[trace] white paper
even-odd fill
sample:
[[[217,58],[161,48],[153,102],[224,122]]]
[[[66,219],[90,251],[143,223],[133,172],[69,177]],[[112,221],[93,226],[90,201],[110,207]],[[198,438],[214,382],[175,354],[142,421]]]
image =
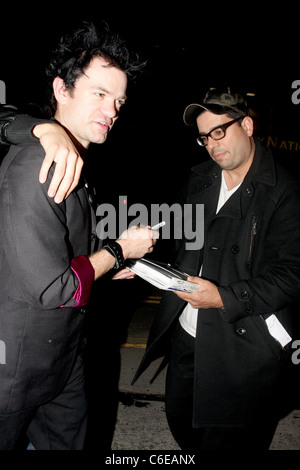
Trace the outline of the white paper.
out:
[[[199,290],[198,285],[194,283],[187,281],[188,274],[184,273],[173,268],[169,265],[148,260],[142,258],[134,262],[129,260],[126,264],[126,267],[135,273],[141,278],[160,289],[167,290],[175,290],[189,292],[194,292]]]
[[[283,347],[287,345],[292,339],[289,335],[288,333],[279,321],[275,314],[273,314],[265,320],[270,333],[281,345]]]

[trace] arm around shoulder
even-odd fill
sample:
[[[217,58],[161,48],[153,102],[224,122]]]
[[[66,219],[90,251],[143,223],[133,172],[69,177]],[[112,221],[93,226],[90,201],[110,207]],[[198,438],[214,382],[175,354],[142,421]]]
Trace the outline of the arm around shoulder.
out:
[[[49,197],[54,197],[55,202],[59,203],[69,195],[75,188],[78,184],[83,166],[83,160],[69,136],[60,124],[50,119],[44,119],[33,117],[27,114],[23,114],[16,108],[12,106],[0,106],[0,144],[5,145],[14,145],[35,142],[39,139],[46,155],[40,170],[39,179],[40,183],[44,183],[48,179],[49,170],[53,163],[56,163],[55,171],[50,184],[48,193]]]
[[[21,113],[18,109],[13,106],[7,105],[2,105],[0,108],[0,143],[6,145],[28,143],[36,141],[37,139],[33,132],[34,127],[39,124],[50,122],[49,120],[33,117],[27,114]]]

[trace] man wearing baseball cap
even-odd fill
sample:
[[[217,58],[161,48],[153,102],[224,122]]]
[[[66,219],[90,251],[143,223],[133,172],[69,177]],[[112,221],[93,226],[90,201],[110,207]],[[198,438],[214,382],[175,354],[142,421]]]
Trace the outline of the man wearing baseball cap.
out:
[[[209,111],[213,113],[218,115],[225,114],[228,112],[236,111],[238,113],[242,116],[245,116],[249,114],[249,111],[246,99],[242,95],[238,93],[232,93],[229,87],[225,90],[220,90],[212,89],[207,92],[201,104],[197,104],[197,103],[189,105],[185,110],[183,118],[186,125],[196,125],[196,118],[201,112],[205,111]]]
[[[245,98],[229,88],[223,90],[210,90],[202,101],[189,105],[184,112],[184,123],[198,130],[197,143],[208,151],[210,159],[192,168],[185,192],[185,204],[204,204],[204,246],[199,250],[187,250],[186,239],[180,240],[175,266],[191,274],[190,280],[198,285],[199,291],[191,293],[167,292],[163,298],[151,329],[146,351],[134,380],[145,370],[152,361],[160,357],[169,362],[166,383],[166,413],[171,432],[181,448],[185,450],[267,450],[271,444],[278,422],[286,405],[292,405],[290,374],[292,343],[298,337],[295,331],[296,303],[300,296],[300,201],[299,184],[291,175],[277,164],[272,155],[253,135],[253,124]]]

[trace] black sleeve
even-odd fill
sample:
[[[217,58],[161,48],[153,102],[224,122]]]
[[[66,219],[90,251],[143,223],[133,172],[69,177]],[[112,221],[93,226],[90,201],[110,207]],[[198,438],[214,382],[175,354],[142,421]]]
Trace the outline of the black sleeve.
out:
[[[38,139],[33,135],[32,130],[36,125],[47,122],[51,122],[52,120],[41,117],[34,117],[28,114],[24,114],[14,106],[8,105],[0,105],[0,145],[20,144],[25,143],[36,142]]]

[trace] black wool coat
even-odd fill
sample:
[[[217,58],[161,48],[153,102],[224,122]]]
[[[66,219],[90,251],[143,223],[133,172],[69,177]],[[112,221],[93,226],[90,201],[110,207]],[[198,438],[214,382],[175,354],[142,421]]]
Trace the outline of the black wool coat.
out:
[[[208,161],[193,168],[185,193],[185,204],[204,204],[204,247],[199,250],[186,250],[186,240],[182,239],[177,253],[176,266],[192,275],[198,275],[202,264],[202,277],[214,282],[218,287],[225,309],[199,309],[195,347],[194,382],[194,404],[193,423],[195,427],[219,425],[244,425],[270,412],[275,419],[290,359],[288,352],[292,343],[283,348],[269,332],[265,319],[274,313],[292,338],[297,340],[295,330],[299,315],[300,279],[300,196],[298,183],[283,169],[274,162],[271,152],[255,139],[256,149],[253,163],[240,187],[216,214],[216,210],[221,182],[221,169],[212,161]],[[146,351],[133,381],[156,359],[168,355],[173,328],[186,303],[173,293],[168,292],[164,295],[150,332]]]

